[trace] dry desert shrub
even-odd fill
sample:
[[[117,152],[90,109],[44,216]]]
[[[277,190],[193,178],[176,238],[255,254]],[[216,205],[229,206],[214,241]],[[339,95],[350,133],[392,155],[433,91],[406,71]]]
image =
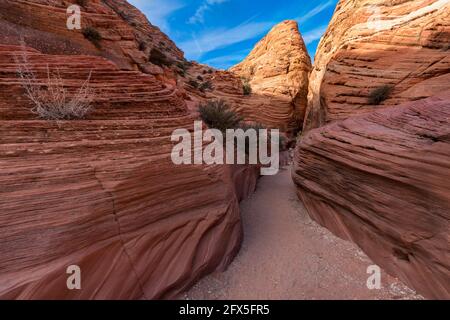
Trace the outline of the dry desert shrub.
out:
[[[88,0],[76,0],[76,4],[77,4],[82,7],[86,7]]]
[[[73,93],[69,93],[60,74],[58,69],[51,71],[47,64],[47,75],[46,79],[37,79],[35,74],[29,62],[25,49],[23,49],[20,55],[15,57],[17,65],[17,73],[21,84],[25,91],[26,97],[32,102],[33,106],[31,110],[41,118],[47,120],[64,120],[83,119],[92,109],[92,103],[95,97],[95,91],[91,88],[90,83],[92,72],[91,70],[87,78],[78,90]]]

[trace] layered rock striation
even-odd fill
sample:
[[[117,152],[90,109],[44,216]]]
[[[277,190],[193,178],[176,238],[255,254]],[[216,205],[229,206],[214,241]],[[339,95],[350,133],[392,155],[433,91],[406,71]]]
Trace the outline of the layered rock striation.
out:
[[[354,241],[378,264],[392,274],[396,275],[421,293],[434,298],[450,298],[450,190],[449,186],[450,176],[450,95],[413,102],[336,122],[310,131],[300,139],[296,154],[294,180],[298,188],[299,196],[314,219],[343,238]]]
[[[253,93],[257,95],[261,100],[253,105],[249,113],[255,115],[260,115],[262,123],[268,123],[293,131],[298,129],[298,123],[303,122],[307,101],[308,79],[311,68],[311,62],[304,42],[301,35],[296,21],[284,21],[273,28],[255,47],[249,55],[240,63],[229,70],[250,85]]]
[[[213,166],[175,166],[170,159],[172,145],[170,136],[175,128],[192,128],[193,120],[176,88],[165,85],[152,76],[133,71],[122,71],[104,58],[89,56],[45,55],[33,49],[27,49],[28,58],[38,79],[46,76],[46,63],[58,69],[67,86],[79,87],[92,71],[91,85],[98,94],[92,103],[96,110],[85,120],[52,122],[36,119],[23,95],[23,89],[17,78],[14,55],[22,51],[22,47],[1,45],[0,50],[0,63],[2,71],[0,78],[0,129],[0,223],[3,231],[0,236],[0,298],[39,299],[69,298],[74,299],[115,299],[166,298],[173,297],[203,275],[228,264],[240,246],[241,230],[237,193],[232,178],[241,179],[230,168]],[[82,269],[82,290],[68,290],[66,268],[75,264]]]
[[[426,98],[449,89],[449,79],[450,58],[448,54],[450,39],[450,3],[444,0],[410,1],[343,0],[339,2],[328,29],[320,42],[309,84],[309,93],[308,104],[304,126],[306,130],[320,126],[331,121],[342,119],[358,114],[365,113],[406,102]],[[387,86],[391,89],[389,96],[379,105],[371,104],[369,97],[378,87]]]

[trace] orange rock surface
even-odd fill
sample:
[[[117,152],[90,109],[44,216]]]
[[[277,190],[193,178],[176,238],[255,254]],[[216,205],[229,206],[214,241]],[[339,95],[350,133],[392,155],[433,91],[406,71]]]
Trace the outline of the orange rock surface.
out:
[[[224,267],[230,262],[240,245],[241,231],[238,202],[241,190],[235,189],[233,181],[247,180],[247,189],[254,188],[256,176],[233,168],[210,166],[174,166],[170,159],[172,131],[178,128],[191,128],[194,120],[174,87],[166,86],[152,76],[132,71],[121,71],[112,63],[102,58],[90,56],[50,56],[31,50],[28,55],[37,75],[45,75],[45,63],[59,68],[62,77],[70,80],[70,85],[79,85],[92,69],[92,87],[103,94],[94,101],[95,111],[85,120],[56,123],[37,119],[30,111],[15,73],[16,67],[12,56],[22,48],[2,45],[0,49],[1,76],[0,111],[0,164],[0,220],[3,230],[0,236],[0,298],[103,298],[166,298],[174,296],[204,274]],[[66,286],[66,267],[77,264],[82,269],[82,290],[69,291]],[[242,189],[244,195],[250,191]]]
[[[396,105],[408,101],[412,101],[432,96],[450,89],[450,57],[448,53],[450,38],[450,3],[444,0],[397,1],[346,0],[340,1],[326,33],[322,39],[316,54],[314,66],[309,82],[309,93],[307,113],[304,125],[306,130],[317,127],[331,121]],[[384,85],[392,86],[393,92],[381,106],[370,105],[368,97],[372,91]]]
[[[91,27],[98,31],[101,36],[100,47],[96,46],[83,36],[81,30],[68,30],[67,25],[67,9],[70,3],[62,0],[5,0],[0,2],[0,44],[17,44],[21,37],[28,44],[44,53],[55,54],[85,54],[102,56],[113,62],[121,69],[140,70],[149,73],[162,74],[163,70],[148,61],[149,52],[153,48],[158,48],[173,60],[184,60],[183,52],[164,34],[156,27],[150,24],[146,18],[141,12],[124,0],[94,0],[86,1],[86,5],[81,7],[81,28]]]
[[[308,83],[308,75],[311,68],[311,62],[305,46],[295,21],[285,21],[276,26],[259,42],[251,53],[243,62],[227,71],[223,70],[216,70],[208,66],[196,63],[191,63],[184,77],[178,77],[179,85],[184,88],[187,96],[189,109],[195,114],[199,105],[211,100],[222,99],[226,101],[230,107],[241,115],[246,122],[259,124],[267,128],[278,129],[289,138],[294,138],[301,125],[299,119],[303,119],[305,109]],[[252,86],[252,94],[244,95],[243,85],[247,82]],[[211,89],[199,90],[196,86],[200,86],[207,82],[211,83]]]
[[[450,25],[448,0],[401,1],[341,0],[330,25],[319,46],[309,84],[308,108],[304,124],[305,133],[300,137],[296,151],[294,180],[297,186],[299,196],[314,219],[340,236],[355,242],[379,265],[428,297],[450,299],[450,175],[450,139],[450,95],[441,95],[450,89],[450,57],[448,53]],[[369,95],[385,84],[393,89],[380,105],[369,104]]]

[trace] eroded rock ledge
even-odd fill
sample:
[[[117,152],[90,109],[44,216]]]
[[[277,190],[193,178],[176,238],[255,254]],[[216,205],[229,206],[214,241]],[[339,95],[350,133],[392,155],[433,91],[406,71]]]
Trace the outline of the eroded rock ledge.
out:
[[[450,124],[450,95],[410,103],[337,122],[312,130],[300,139],[296,154],[294,180],[298,188],[298,194],[313,218],[343,238],[354,241],[378,264],[426,296],[436,298],[450,298],[450,258],[449,254],[450,206]]]
[[[450,9],[448,1],[433,0],[425,1],[405,1],[341,0],[326,33],[320,42],[309,84],[308,104],[304,125],[305,131],[299,141],[296,153],[294,180],[298,188],[298,193],[313,218],[343,238],[354,241],[377,263],[427,297],[448,299],[450,295],[450,221],[450,192],[449,95],[439,95],[450,90],[450,58],[448,52],[450,29]],[[387,95],[381,99],[379,104],[373,104],[369,98],[377,88],[389,88]]]

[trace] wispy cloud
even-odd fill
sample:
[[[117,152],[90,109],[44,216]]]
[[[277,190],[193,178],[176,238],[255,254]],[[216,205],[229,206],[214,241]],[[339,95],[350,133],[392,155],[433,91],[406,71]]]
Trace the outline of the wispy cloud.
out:
[[[321,38],[326,31],[328,27],[328,25],[324,25],[319,27],[308,31],[303,34],[303,38],[306,45],[308,45],[313,42]]]
[[[152,24],[159,26],[163,31],[171,36],[185,53],[187,58],[204,62],[224,69],[244,59],[248,52],[242,53],[242,47],[247,48],[250,41],[257,40],[267,33],[273,26],[285,19],[295,19],[300,25],[304,40],[310,52],[314,53],[317,40],[321,38],[327,29],[326,23],[331,15],[330,11],[339,0],[324,0],[308,1],[309,5],[305,5],[306,1],[300,1],[289,7],[276,8],[263,2],[260,6],[252,6],[243,0],[243,8],[247,11],[234,14],[234,12],[218,11],[225,8],[224,4],[234,0],[127,0],[140,8],[148,17]],[[243,13],[253,17],[247,20],[241,18]],[[213,14],[215,19],[210,19]]]
[[[165,32],[169,32],[170,28],[168,21],[168,18],[176,11],[186,6],[186,4],[180,1],[183,0],[129,0],[130,3],[138,8],[145,13],[149,20],[152,24],[157,26]]]
[[[273,22],[247,22],[231,28],[219,28],[207,31],[196,35],[194,34],[191,40],[180,43],[180,46],[191,59],[197,59],[209,52],[248,40],[252,39],[266,33],[274,24]]]
[[[211,7],[215,5],[224,3],[230,0],[205,0],[197,9],[195,13],[192,17],[189,18],[188,23],[193,24],[200,23],[204,23],[205,15],[208,10],[211,10]]]
[[[310,19],[314,17],[330,7],[335,5],[336,1],[337,0],[328,0],[327,2],[323,3],[321,3],[304,14],[294,19],[300,24],[306,23],[309,19]]]

